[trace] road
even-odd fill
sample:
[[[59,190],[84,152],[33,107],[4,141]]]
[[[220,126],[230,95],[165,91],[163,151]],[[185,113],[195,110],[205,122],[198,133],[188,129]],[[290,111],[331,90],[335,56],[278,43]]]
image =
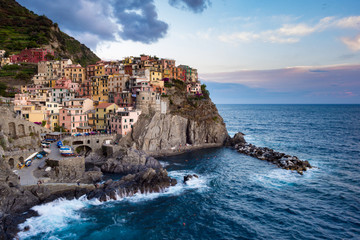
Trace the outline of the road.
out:
[[[57,160],[59,160],[63,159],[56,144],[56,142],[52,142],[50,146],[51,153],[46,157],[42,159],[35,159],[32,163],[30,167],[25,167],[19,170],[18,171],[18,176],[20,176],[20,184],[24,186],[29,185],[36,185],[38,181],[38,177],[37,179],[33,174],[33,171],[37,169],[40,164],[44,162],[46,158]]]
[[[36,168],[37,169],[40,164],[45,161],[44,158],[42,159],[37,159],[33,161],[30,167],[25,167],[19,170],[18,171],[18,176],[20,176],[20,184],[24,186],[27,185],[33,185],[37,184],[38,180],[38,178],[34,177],[33,172]]]
[[[51,143],[50,147],[51,153],[46,157],[52,160],[60,160],[64,158],[64,157],[61,156],[59,149],[56,143],[58,142],[55,142]]]

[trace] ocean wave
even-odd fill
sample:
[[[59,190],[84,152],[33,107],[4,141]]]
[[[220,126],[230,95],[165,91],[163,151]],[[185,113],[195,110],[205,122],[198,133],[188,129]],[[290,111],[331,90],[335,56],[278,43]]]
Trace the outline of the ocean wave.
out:
[[[117,194],[117,200],[113,200],[108,197],[107,202],[101,202],[97,199],[93,199],[89,200],[84,196],[78,199],[69,200],[61,198],[49,203],[44,204],[32,207],[32,210],[38,212],[39,216],[30,218],[17,227],[22,230],[27,226],[31,228],[27,231],[22,231],[17,235],[22,239],[28,239],[37,236],[46,236],[47,239],[58,239],[51,235],[55,232],[66,229],[66,227],[75,222],[87,221],[80,213],[81,209],[87,208],[92,206],[96,206],[109,204],[113,204],[117,202],[126,201],[135,203],[152,200],[164,196],[170,196],[179,195],[188,190],[202,190],[207,188],[207,180],[205,177],[199,176],[199,178],[193,178],[186,182],[188,183],[183,183],[183,176],[190,174],[192,175],[196,173],[189,171],[175,171],[169,172],[169,176],[174,178],[179,182],[174,186],[169,188],[159,193],[137,193],[132,196],[122,198]]]
[[[255,182],[259,183],[263,186],[266,187],[270,187],[277,188],[287,186],[293,186],[297,185],[298,181],[303,182],[307,179],[312,177],[312,169],[308,170],[305,175],[300,175],[296,172],[282,169],[273,169],[266,173],[255,173],[250,176],[250,179]]]

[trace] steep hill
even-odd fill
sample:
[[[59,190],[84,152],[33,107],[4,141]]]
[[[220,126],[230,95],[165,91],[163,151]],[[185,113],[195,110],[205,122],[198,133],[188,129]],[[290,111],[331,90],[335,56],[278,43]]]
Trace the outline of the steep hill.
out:
[[[19,4],[14,0],[0,0],[0,49],[4,49],[11,54],[17,53],[26,48],[42,47],[55,50],[58,58],[70,58],[75,62],[85,65],[94,63],[100,59],[88,48],[72,37],[59,30],[58,24],[53,22],[45,16],[40,16],[27,9]]]

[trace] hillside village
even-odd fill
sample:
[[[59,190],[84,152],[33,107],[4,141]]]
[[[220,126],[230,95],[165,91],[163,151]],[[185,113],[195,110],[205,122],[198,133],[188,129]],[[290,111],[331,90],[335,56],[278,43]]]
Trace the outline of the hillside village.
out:
[[[141,55],[137,57],[126,57],[122,60],[116,61],[99,61],[92,65],[82,66],[69,59],[54,60],[55,53],[51,50],[36,48],[32,49],[26,49],[15,55],[6,56],[6,52],[0,49],[1,67],[26,63],[37,64],[37,74],[33,76],[31,84],[23,85],[14,98],[10,100],[18,117],[43,126],[52,131],[57,131],[67,132],[73,135],[104,133],[116,133],[123,136],[129,134],[141,113],[147,114],[151,112],[167,113],[171,104],[168,95],[174,92],[175,85],[180,86],[188,96],[201,98],[203,93],[201,84],[198,79],[197,70],[185,65],[176,66],[175,60],[159,58],[155,56]]]

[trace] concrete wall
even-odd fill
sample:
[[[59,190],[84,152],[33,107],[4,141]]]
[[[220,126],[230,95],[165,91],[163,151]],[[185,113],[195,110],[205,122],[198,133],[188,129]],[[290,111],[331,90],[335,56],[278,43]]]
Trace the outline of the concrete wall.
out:
[[[72,181],[75,180],[80,179],[82,178],[84,173],[85,173],[85,158],[83,157],[67,157],[69,158],[64,158],[60,160],[47,160],[47,164],[53,168],[53,170],[50,175],[50,178],[57,181],[62,182],[66,182],[70,180]]]
[[[14,117],[14,113],[9,110],[9,109],[1,107],[0,110],[0,132],[1,132],[7,136],[13,138],[23,137],[28,136],[32,134],[36,134],[52,132],[50,130],[43,127],[22,119],[16,118]]]
[[[0,107],[0,139],[2,143],[1,149],[3,147],[5,148],[3,153],[4,157],[4,161],[8,163],[11,168],[16,168],[16,165],[20,162],[22,162],[28,157],[35,152],[40,150],[39,146],[40,134],[50,132],[50,130],[42,127],[31,122],[21,119],[14,117],[14,113],[7,108]]]

